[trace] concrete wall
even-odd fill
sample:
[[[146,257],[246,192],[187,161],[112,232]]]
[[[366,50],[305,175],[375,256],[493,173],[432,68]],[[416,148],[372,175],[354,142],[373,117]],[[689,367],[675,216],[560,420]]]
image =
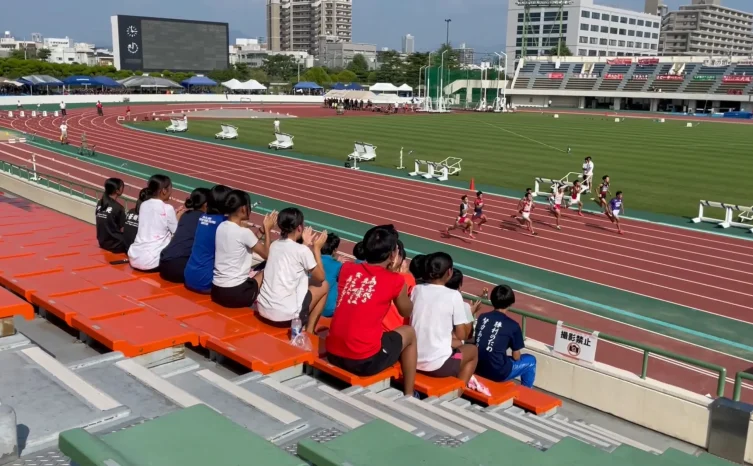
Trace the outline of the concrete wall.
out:
[[[242,98],[244,103],[292,103],[319,104],[323,103],[323,96],[270,95],[230,95],[226,96],[222,94],[117,94],[113,95],[68,95],[64,96],[56,95],[49,96],[45,95],[36,96],[8,97],[0,97],[0,106],[16,106],[18,99],[25,106],[41,104],[59,104],[63,99],[67,104],[87,103],[94,104],[98,101],[105,103],[123,103],[123,98],[129,98],[131,103],[153,102],[158,103],[203,102],[232,102],[239,103]]]
[[[554,96],[573,96],[596,97],[619,98],[660,99],[695,100],[703,102],[709,98],[709,94],[677,93],[661,92],[663,93],[649,92],[604,91],[578,90],[524,89],[507,89],[506,93],[510,96],[522,96],[526,97],[537,96],[544,96],[550,98]],[[753,95],[713,95],[713,99],[718,99],[723,98],[724,101],[733,102],[745,102],[749,103],[753,102]]]
[[[0,189],[6,190],[21,197],[91,224],[95,224],[95,217],[94,212],[96,203],[91,201],[86,201],[55,190],[46,188],[9,175],[4,173],[0,173]]]

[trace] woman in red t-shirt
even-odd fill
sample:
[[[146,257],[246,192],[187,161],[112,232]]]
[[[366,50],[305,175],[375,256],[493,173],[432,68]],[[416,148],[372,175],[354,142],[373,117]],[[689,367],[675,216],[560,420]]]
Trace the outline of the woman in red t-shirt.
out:
[[[412,327],[404,325],[386,333],[381,324],[393,303],[403,319],[410,317],[413,308],[404,278],[391,270],[400,260],[397,231],[391,225],[373,227],[364,237],[364,262],[343,264],[338,281],[338,299],[326,343],[329,363],[360,376],[371,376],[383,371],[400,360],[404,379],[404,391],[406,395],[413,395],[416,369],[417,350],[415,333]]]

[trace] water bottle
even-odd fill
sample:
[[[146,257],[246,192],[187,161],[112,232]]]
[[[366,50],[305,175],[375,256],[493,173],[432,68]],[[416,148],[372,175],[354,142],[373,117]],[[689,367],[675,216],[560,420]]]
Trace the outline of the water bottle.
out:
[[[291,322],[291,340],[295,340],[297,336],[301,334],[302,328],[302,322],[300,318],[298,313],[297,312]]]

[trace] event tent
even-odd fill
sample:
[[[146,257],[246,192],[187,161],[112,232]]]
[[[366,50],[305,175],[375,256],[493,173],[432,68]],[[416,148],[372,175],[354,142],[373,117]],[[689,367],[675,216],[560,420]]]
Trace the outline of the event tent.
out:
[[[5,85],[13,86],[18,87],[23,86],[23,84],[16,81],[1,77],[0,78],[0,86]]]
[[[180,84],[185,87],[198,86],[217,86],[217,82],[214,81],[204,76],[194,76],[182,81]]]
[[[252,79],[245,82],[240,83],[232,90],[245,90],[254,91],[265,90],[268,88],[255,80]]]
[[[351,90],[358,91],[363,90],[363,86],[357,83],[350,83],[345,86],[346,91],[347,90]]]
[[[323,89],[322,87],[317,84],[313,82],[298,82],[294,87],[294,89],[299,90],[312,90]]]
[[[18,80],[21,84],[32,86],[38,86],[59,87],[64,85],[63,82],[53,77],[46,75],[31,75],[29,76],[24,76]]]
[[[164,78],[147,76],[134,76],[118,81],[121,85],[130,88],[182,88],[178,83]]]
[[[234,90],[242,83],[238,80],[234,78],[230,80],[222,83],[221,84],[221,85],[229,89]]]
[[[345,84],[338,82],[334,84],[331,87],[332,90],[346,90],[347,88]]]
[[[106,76],[96,76],[95,79],[99,84],[105,87],[122,87],[122,84],[111,78]]]
[[[398,87],[398,91],[401,92],[413,92],[413,88],[406,83]]]
[[[369,87],[370,91],[377,93],[394,92],[398,92],[399,88],[390,83],[377,83]]]
[[[85,86],[108,87],[121,87],[121,84],[108,77],[102,76],[72,76],[64,79],[62,82],[67,86]]]

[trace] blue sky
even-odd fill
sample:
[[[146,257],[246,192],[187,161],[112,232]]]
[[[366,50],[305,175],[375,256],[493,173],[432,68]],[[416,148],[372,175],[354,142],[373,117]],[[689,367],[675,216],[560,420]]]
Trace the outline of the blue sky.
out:
[[[110,16],[116,14],[127,14],[229,22],[231,31],[237,31],[249,37],[265,36],[265,0],[130,0],[126,1],[100,0],[35,0],[30,10],[23,3],[11,2],[16,6],[3,8],[0,17],[0,31],[9,30],[18,38],[29,37],[32,32],[39,32],[48,37],[71,37],[76,41],[106,44],[111,43]],[[502,48],[505,33],[507,0],[354,0],[354,42],[375,43],[381,47],[399,48],[402,35],[409,33],[415,36],[417,50],[436,49],[445,39],[445,18],[451,18],[450,39],[453,44],[464,42],[478,49],[489,51]],[[645,0],[596,0],[596,3],[642,11]],[[753,11],[752,0],[722,0],[723,5],[734,8]],[[672,9],[687,3],[691,0],[666,0]]]

